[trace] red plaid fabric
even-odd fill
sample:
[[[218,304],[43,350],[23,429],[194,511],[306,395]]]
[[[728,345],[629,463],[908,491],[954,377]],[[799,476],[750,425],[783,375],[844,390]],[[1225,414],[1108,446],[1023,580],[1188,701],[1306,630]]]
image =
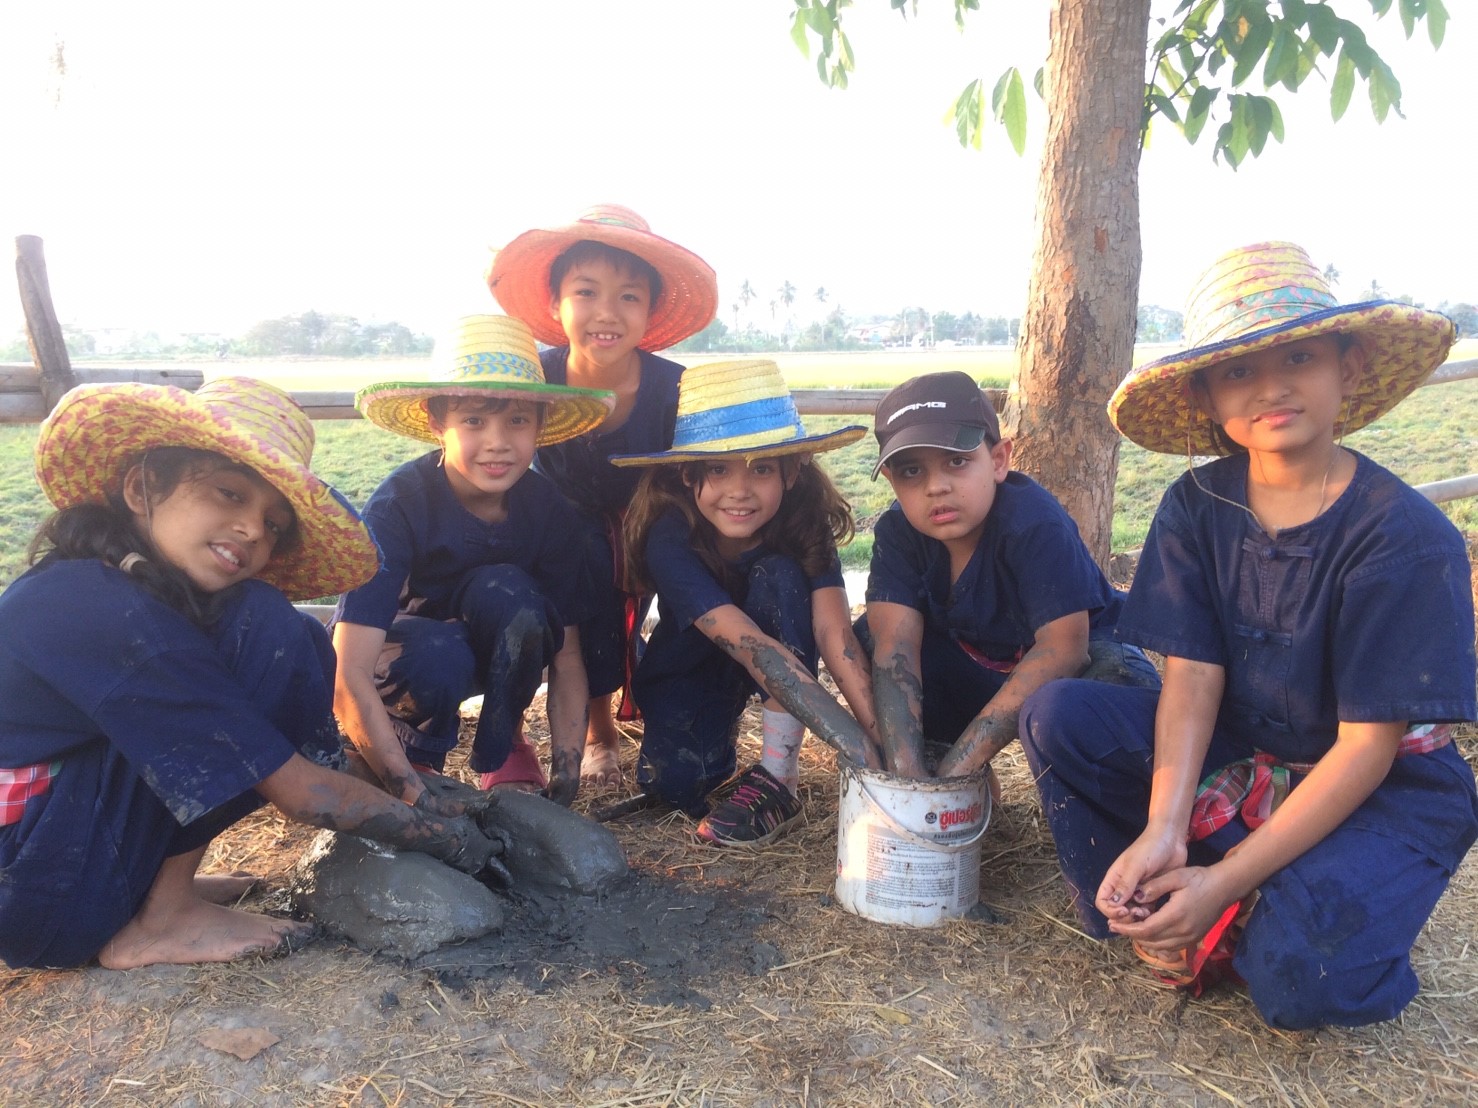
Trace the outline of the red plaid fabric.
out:
[[[1286,797],[1292,785],[1291,773],[1308,773],[1314,766],[1310,763],[1283,763],[1267,753],[1259,752],[1251,758],[1233,762],[1207,777],[1198,790],[1193,806],[1187,841],[1192,842],[1204,839],[1227,824],[1240,813],[1249,829],[1255,829],[1267,820]],[[1402,738],[1395,757],[1429,753],[1451,742],[1451,725],[1426,723],[1413,726]]]
[[[991,671],[1010,674],[1024,655],[1024,651],[1018,650],[1016,657],[1008,660],[998,660],[990,659],[968,643],[956,637],[956,643],[966,655],[983,667]]]
[[[60,770],[62,762],[58,761],[10,769],[0,768],[0,826],[15,824],[21,820],[26,802],[32,798],[44,794],[49,788],[51,780]]]

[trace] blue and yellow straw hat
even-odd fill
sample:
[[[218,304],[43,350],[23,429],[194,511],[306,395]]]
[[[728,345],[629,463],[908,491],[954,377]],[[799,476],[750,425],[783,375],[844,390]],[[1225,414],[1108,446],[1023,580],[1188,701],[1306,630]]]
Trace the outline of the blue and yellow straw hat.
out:
[[[1110,419],[1123,436],[1153,452],[1210,456],[1219,452],[1212,425],[1191,392],[1195,373],[1213,365],[1282,344],[1321,335],[1348,334],[1359,340],[1367,362],[1349,397],[1343,432],[1353,432],[1378,419],[1418,387],[1445,358],[1456,337],[1455,325],[1446,315],[1386,299],[1339,306],[1319,271],[1302,248],[1292,243],[1272,241],[1239,248],[1217,259],[1197,280],[1186,303],[1184,332],[1190,348],[1130,371],[1107,404]]]
[[[742,457],[747,463],[758,458],[823,452],[847,446],[867,434],[863,426],[850,426],[827,434],[808,435],[799,418],[795,404],[775,362],[768,360],[740,360],[705,364],[686,369],[680,378],[677,416],[672,447],[664,452],[612,456],[609,460],[615,466],[640,466],[709,460],[721,456]]]
[[[615,406],[613,392],[547,384],[534,339],[527,325],[511,317],[499,315],[474,315],[461,318],[433,350],[431,378],[421,380],[376,382],[357,391],[355,405],[365,418],[388,431],[429,442],[440,441],[431,424],[425,401],[437,396],[521,400],[547,405],[537,442],[541,446],[571,439],[599,425]]]

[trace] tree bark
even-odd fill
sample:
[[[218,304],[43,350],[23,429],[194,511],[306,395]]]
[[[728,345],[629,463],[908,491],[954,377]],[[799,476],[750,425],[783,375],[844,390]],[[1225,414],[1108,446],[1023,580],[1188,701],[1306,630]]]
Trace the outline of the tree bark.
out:
[[[39,383],[45,410],[48,414],[60,398],[76,384],[69,357],[52,302],[41,239],[29,234],[16,237],[16,268],[20,296],[26,319],[28,343],[35,364],[40,374]]]
[[[1106,400],[1132,362],[1141,258],[1138,177],[1150,0],[1056,0],[1051,15],[1051,48],[1044,75],[1049,119],[1039,179],[1036,219],[1037,246],[1020,341],[1020,371],[1011,388],[1003,415],[1007,433],[1016,437],[1014,465],[1043,482],[1073,516],[1094,559],[1106,567],[1110,548],[1119,439],[1106,415]]]

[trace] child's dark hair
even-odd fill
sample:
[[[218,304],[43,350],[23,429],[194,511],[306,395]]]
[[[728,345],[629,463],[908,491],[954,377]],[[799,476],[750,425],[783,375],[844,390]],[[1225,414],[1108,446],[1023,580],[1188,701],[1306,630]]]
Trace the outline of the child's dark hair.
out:
[[[651,303],[655,303],[662,292],[662,279],[657,270],[649,263],[633,253],[593,240],[581,240],[558,256],[552,264],[549,279],[551,296],[558,297],[564,276],[575,266],[592,262],[606,262],[619,271],[625,271],[638,278],[645,280],[649,286]]]
[[[1194,372],[1191,376],[1190,388],[1199,396],[1201,402],[1192,413],[1192,418],[1204,417],[1208,419],[1210,436],[1217,455],[1222,457],[1248,453],[1247,448],[1233,441],[1226,433],[1222,425],[1211,419],[1207,411],[1209,394],[1205,372],[1213,366],[1208,366]],[[1356,335],[1343,332],[1335,332],[1327,336],[1337,341],[1337,351],[1341,356],[1358,343]]]
[[[510,398],[436,395],[428,398],[424,401],[427,412],[434,424],[445,428],[449,414],[455,411],[468,411],[480,414],[495,414],[503,411],[516,401]],[[537,426],[542,427],[546,414],[546,405],[532,398],[526,401],[535,409]]]
[[[27,552],[31,565],[45,557],[61,560],[98,559],[125,570],[144,589],[197,625],[207,629],[216,618],[222,593],[211,594],[199,589],[183,571],[157,556],[147,536],[139,530],[132,512],[125,503],[121,488],[110,493],[106,504],[83,504],[60,510],[43,521]],[[211,451],[179,447],[159,447],[148,452],[123,470],[128,473],[134,463],[142,465],[145,495],[151,507],[163,502],[185,483],[201,479],[225,469],[259,476],[254,469]],[[295,517],[291,526],[276,540],[273,557],[292,551],[301,538]]]
[[[758,531],[764,546],[794,559],[810,577],[818,577],[831,566],[837,546],[845,545],[855,533],[851,507],[819,464],[803,462],[798,455],[776,458],[786,481],[794,475],[794,484],[784,492],[777,514]],[[721,584],[731,590],[739,584],[727,562],[716,550],[714,526],[697,511],[696,496],[706,478],[706,462],[692,462],[656,466],[643,476],[623,522],[627,553],[626,589],[634,594],[656,591],[645,561],[645,547],[650,528],[671,507],[681,512],[689,526],[693,551]],[[744,464],[743,459],[733,458],[731,464]]]

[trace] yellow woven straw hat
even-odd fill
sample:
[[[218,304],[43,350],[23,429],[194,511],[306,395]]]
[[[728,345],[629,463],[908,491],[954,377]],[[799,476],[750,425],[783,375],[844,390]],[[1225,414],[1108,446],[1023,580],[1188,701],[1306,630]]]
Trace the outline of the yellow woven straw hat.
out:
[[[593,241],[624,250],[650,263],[660,276],[662,288],[650,307],[647,328],[637,347],[651,352],[663,350],[704,329],[714,318],[718,307],[717,279],[711,267],[693,252],[653,233],[645,219],[627,207],[601,203],[579,214],[573,222],[527,231],[496,252],[487,276],[488,286],[504,310],[527,323],[540,343],[557,346],[568,342],[559,321],[550,317],[550,272],[557,258],[580,241]]]
[[[1269,242],[1243,247],[1219,258],[1195,282],[1186,306],[1184,330],[1190,348],[1130,371],[1118,387],[1107,405],[1110,418],[1122,435],[1149,450],[1164,453],[1206,455],[1218,453],[1209,419],[1197,406],[1191,392],[1193,374],[1208,366],[1295,340],[1335,333],[1354,335],[1365,352],[1366,366],[1349,399],[1346,433],[1364,427],[1393,408],[1444,362],[1457,333],[1453,322],[1443,314],[1384,299],[1338,306],[1321,274],[1301,247],[1287,242]]]
[[[686,369],[680,378],[677,414],[672,449],[655,453],[612,456],[609,460],[615,466],[639,466],[707,460],[722,456],[742,457],[747,463],[756,458],[829,451],[851,444],[867,433],[863,426],[851,426],[827,434],[808,435],[800,420],[792,398],[775,362],[768,360],[741,360],[705,364]]]
[[[378,568],[378,552],[357,512],[341,495],[309,470],[315,435],[310,419],[288,394],[270,384],[248,377],[222,377],[206,383],[193,393],[176,387],[131,383],[81,385],[66,393],[41,426],[35,457],[38,484],[58,509],[104,503],[121,494],[125,473],[151,449],[181,447],[212,451],[253,469],[287,499],[294,510],[301,542],[293,549],[270,559],[260,576],[296,601],[326,596],[354,588],[372,577]]]
[[[357,391],[356,407],[368,420],[389,431],[430,442],[440,441],[432,427],[425,401],[435,396],[525,400],[545,405],[545,414],[536,443],[546,445],[573,438],[599,425],[615,406],[613,392],[547,384],[530,329],[518,319],[500,315],[473,315],[460,318],[433,350],[431,377],[422,380],[376,382]]]

